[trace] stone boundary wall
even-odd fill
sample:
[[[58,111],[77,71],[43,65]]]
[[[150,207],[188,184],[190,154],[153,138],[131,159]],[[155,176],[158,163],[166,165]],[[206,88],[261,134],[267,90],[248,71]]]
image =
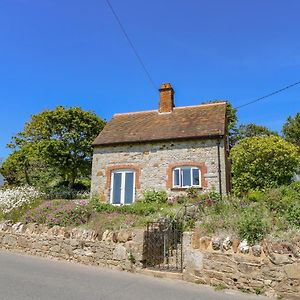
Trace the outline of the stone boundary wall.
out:
[[[300,299],[300,234],[296,236],[293,243],[289,243],[272,240],[264,240],[261,244],[250,247],[246,242],[228,237],[224,238],[216,237],[212,238],[200,235],[198,231],[193,232],[184,232],[183,237],[183,252],[184,262],[183,279],[192,282],[236,289],[258,293],[263,293],[268,296],[279,297],[286,299]],[[142,271],[145,255],[145,233],[143,229],[133,229],[114,231],[105,231],[102,236],[98,236],[95,231],[78,228],[69,229],[57,226],[50,228],[44,225],[15,223],[7,221],[0,224],[0,249],[3,249],[62,260],[129,271]],[[163,273],[160,277],[164,277]]]
[[[184,261],[184,271],[183,278],[188,281],[199,283],[207,284],[253,292],[259,294],[287,299],[300,299],[300,235],[296,236],[293,243],[282,242],[274,240],[265,240],[259,245],[249,246],[246,241],[241,241],[227,237],[226,238],[201,236],[199,232],[196,231],[192,233],[184,233],[183,241]]]
[[[4,223],[0,223],[0,249],[5,249],[35,255],[63,260],[72,261],[90,265],[94,265],[122,270],[134,271],[142,267],[144,238],[144,230],[137,229],[123,230],[116,232],[105,231],[100,238],[94,231],[77,228],[72,229],[56,226],[50,228],[44,225],[19,223],[13,224],[9,221],[5,221]]]

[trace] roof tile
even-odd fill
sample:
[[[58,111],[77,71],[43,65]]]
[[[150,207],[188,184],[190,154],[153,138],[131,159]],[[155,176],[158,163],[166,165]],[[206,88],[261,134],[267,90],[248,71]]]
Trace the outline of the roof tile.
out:
[[[93,146],[139,142],[144,142],[164,140],[170,140],[194,138],[203,138],[220,136],[225,134],[226,102],[219,102],[221,103],[206,104],[194,106],[179,107],[175,107],[171,113],[160,113],[156,110],[150,111],[132,113],[116,114],[100,133],[94,141]]]

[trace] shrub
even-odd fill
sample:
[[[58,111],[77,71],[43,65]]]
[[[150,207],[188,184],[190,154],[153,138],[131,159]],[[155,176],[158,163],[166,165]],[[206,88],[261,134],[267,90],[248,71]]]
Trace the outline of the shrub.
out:
[[[29,223],[34,222],[51,226],[57,225],[62,226],[77,226],[83,224],[87,222],[90,215],[90,211],[86,201],[81,201],[81,203],[77,203],[73,201],[63,200],[53,200],[51,201],[46,201],[42,204],[36,208],[28,212],[24,216],[24,221]]]
[[[300,203],[295,204],[288,208],[287,213],[286,211],[286,216],[285,216],[289,223],[292,225],[300,228]]]
[[[93,197],[90,201],[90,205],[93,210],[100,213],[101,212],[109,212],[107,213],[118,212],[128,214],[133,214],[147,216],[154,213],[158,211],[159,207],[166,206],[166,205],[159,204],[155,202],[151,202],[137,201],[130,205],[115,206],[111,204],[107,203],[102,203],[95,197]]]
[[[269,188],[291,183],[294,174],[298,167],[300,158],[297,147],[277,136],[264,136],[260,137],[246,138],[242,140],[231,149],[232,168],[233,178],[233,192],[237,195],[241,195],[246,193],[251,190],[259,190],[263,191]]]
[[[127,205],[119,207],[119,211],[124,213],[128,213],[133,214],[147,216],[153,214],[158,211],[159,208],[157,203],[149,203],[141,201],[137,201],[131,205]]]
[[[261,240],[265,235],[268,231],[269,227],[268,220],[267,216],[264,213],[261,208],[256,205],[252,205],[254,206],[247,207],[240,216],[237,226],[238,226],[238,232],[241,239],[246,239],[250,244],[254,244],[256,242]]]
[[[98,197],[92,197],[89,202],[90,207],[96,212],[113,212],[117,210],[119,208],[116,206],[112,205],[108,203],[103,203],[99,201]]]
[[[253,190],[249,192],[247,197],[249,201],[253,202],[257,202],[263,199],[264,193],[261,191],[257,190]]]
[[[148,190],[144,192],[143,197],[141,201],[147,203],[153,203],[162,204],[167,202],[167,198],[168,198],[166,191],[165,191]]]

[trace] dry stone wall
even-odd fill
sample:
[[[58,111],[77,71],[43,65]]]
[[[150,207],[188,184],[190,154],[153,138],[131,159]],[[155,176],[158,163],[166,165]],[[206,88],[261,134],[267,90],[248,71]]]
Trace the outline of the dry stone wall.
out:
[[[283,242],[272,240],[265,240],[259,245],[249,246],[246,242],[228,237],[212,237],[202,236],[197,232],[185,232],[183,236],[183,250],[184,264],[183,279],[191,282],[222,286],[257,293],[263,293],[269,296],[282,297],[286,299],[300,299],[300,234],[295,236],[293,243]],[[15,223],[7,221],[0,224],[0,249],[15,251],[62,260],[72,261],[92,265],[114,268],[119,270],[138,271],[144,267],[145,253],[145,233],[143,229],[135,229],[115,231],[105,231],[102,236],[98,236],[95,231],[76,228],[70,229],[57,226],[50,228],[44,225]]]
[[[295,236],[294,243],[283,242],[272,240],[265,240],[259,245],[249,246],[245,241],[241,241],[228,237],[223,238],[217,237],[212,238],[200,235],[198,232],[184,234],[184,278],[189,281],[206,284],[216,285],[258,293],[263,293],[269,296],[275,296],[286,299],[300,299],[300,236]]]
[[[10,250],[22,252],[29,254],[82,263],[90,265],[94,265],[113,268],[123,270],[133,271],[142,267],[143,251],[144,231],[139,229],[129,230],[122,230],[115,232],[105,231],[100,238],[94,231],[77,228],[72,229],[56,226],[50,228],[44,225],[32,224],[27,225],[20,223],[13,224],[9,221],[0,224],[0,248]]]

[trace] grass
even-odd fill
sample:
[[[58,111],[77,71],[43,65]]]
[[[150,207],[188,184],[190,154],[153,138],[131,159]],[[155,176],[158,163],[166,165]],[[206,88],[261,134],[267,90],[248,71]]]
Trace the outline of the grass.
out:
[[[213,285],[216,291],[220,291],[228,288],[227,287],[226,285],[222,283],[217,283],[219,284],[215,284]]]

